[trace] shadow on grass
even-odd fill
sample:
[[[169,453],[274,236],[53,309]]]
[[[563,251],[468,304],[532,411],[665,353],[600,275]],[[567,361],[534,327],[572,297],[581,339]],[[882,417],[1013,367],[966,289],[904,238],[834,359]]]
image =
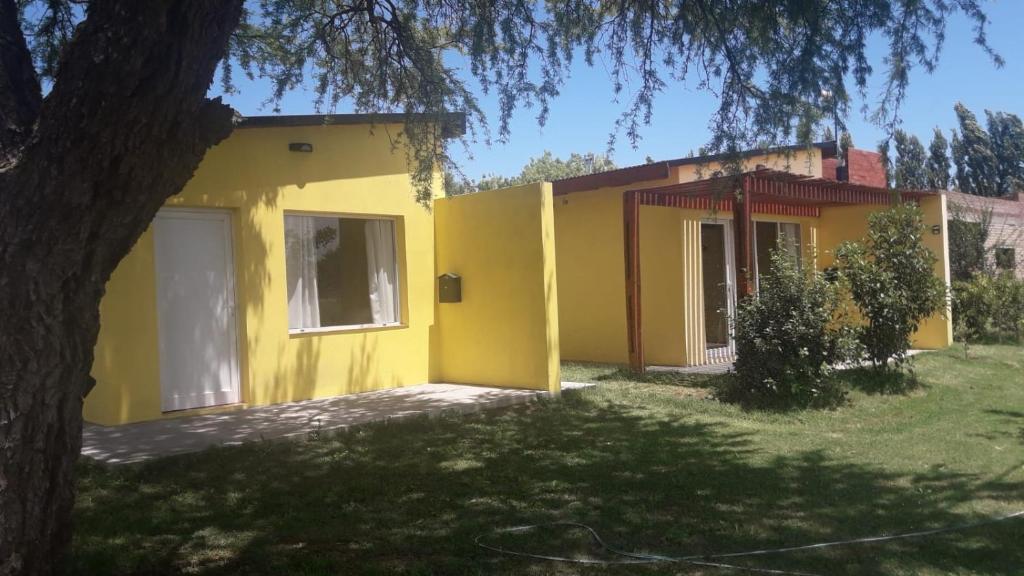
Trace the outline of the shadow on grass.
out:
[[[858,367],[840,371],[834,376],[850,389],[870,394],[896,395],[905,394],[923,389],[927,386],[912,370],[878,369],[870,367]]]
[[[611,381],[641,383],[698,388],[713,388],[722,375],[703,374],[668,371],[659,371],[649,370],[643,373],[631,370],[625,367],[620,367],[608,372],[594,377],[595,382],[602,382]]]
[[[1015,410],[993,409],[987,409],[985,413],[998,417],[1011,427],[1018,424],[1021,426],[1016,432],[1015,436],[1024,444],[1024,411]],[[1008,435],[1005,434],[990,433],[980,436],[988,440],[994,440]]]
[[[680,412],[658,414],[591,395],[566,395],[564,400],[463,418],[426,419],[371,426],[314,442],[264,442],[122,467],[82,463],[72,572],[79,574],[551,574],[661,574],[667,567],[595,568],[547,564],[493,555],[474,546],[472,538],[498,527],[563,520],[588,523],[621,548],[675,554],[722,552],[796,544],[960,523],[974,519],[956,508],[977,499],[1004,501],[1020,498],[1020,484],[937,470],[908,474],[842,460],[821,450],[768,455],[756,447],[752,435]],[[834,575],[882,574],[897,566],[904,572],[1015,574],[1024,563],[1024,526],[990,528],[929,540],[764,558],[748,564]],[[592,554],[584,535],[564,530],[497,540],[500,544],[555,554]]]

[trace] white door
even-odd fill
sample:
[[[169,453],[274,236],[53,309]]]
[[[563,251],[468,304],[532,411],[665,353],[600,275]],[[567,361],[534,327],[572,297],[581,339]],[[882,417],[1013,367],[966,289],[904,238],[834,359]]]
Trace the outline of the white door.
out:
[[[170,411],[240,402],[235,318],[234,285],[230,214],[220,211],[164,209],[155,218],[154,226],[162,411]]]
[[[731,221],[723,220],[704,220],[701,228],[702,236],[701,240],[702,272],[705,307],[704,314],[706,350],[706,361],[711,363],[731,360],[735,353],[735,344],[732,327],[736,312],[736,272],[734,235]]]

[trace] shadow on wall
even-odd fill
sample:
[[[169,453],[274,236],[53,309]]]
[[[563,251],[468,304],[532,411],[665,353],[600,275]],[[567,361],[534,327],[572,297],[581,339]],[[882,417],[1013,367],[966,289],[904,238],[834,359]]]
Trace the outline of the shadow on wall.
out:
[[[1020,482],[981,478],[932,467],[910,475],[854,462],[818,449],[767,457],[751,434],[730,431],[700,416],[651,418],[617,403],[590,402],[585,394],[552,404],[453,421],[436,419],[375,426],[310,444],[261,443],[159,461],[135,467],[84,466],[80,482],[73,567],[77,573],[253,574],[310,573],[531,573],[559,567],[494,556],[475,547],[473,539],[498,527],[563,520],[586,522],[621,549],[683,554],[721,552],[841,539],[852,536],[958,524],[977,519],[971,512],[954,512],[982,501],[989,510],[1020,498]],[[895,564],[907,572],[1009,574],[1024,563],[1020,524],[1006,524],[924,541],[904,541],[869,547],[850,547],[739,562],[757,566],[841,576],[888,573]],[[596,553],[582,534],[562,531],[501,540],[502,545],[558,555],[592,555]],[[636,574],[636,568],[571,567],[576,574]]]

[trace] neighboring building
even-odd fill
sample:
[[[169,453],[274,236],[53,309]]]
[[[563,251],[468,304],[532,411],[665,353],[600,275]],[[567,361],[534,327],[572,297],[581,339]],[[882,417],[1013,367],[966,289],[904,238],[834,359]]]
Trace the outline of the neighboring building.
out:
[[[847,166],[837,170],[835,143],[826,143],[742,153],[742,175],[707,178],[720,172],[724,156],[685,158],[648,164],[554,182],[556,253],[560,300],[559,317],[562,356],[566,359],[630,364],[637,369],[649,365],[685,366],[730,361],[734,352],[729,323],[738,295],[756,290],[758,274],[772,248],[783,246],[803,265],[823,269],[832,265],[834,248],[842,241],[862,239],[867,232],[867,215],[890,206],[893,194],[885,188],[885,177],[878,154],[852,149]],[[938,258],[935,274],[949,282],[945,195],[937,192],[913,191],[902,196],[920,204],[932,233],[925,240]],[[950,319],[937,316],[926,321],[914,338],[915,347],[940,348],[953,342]]]
[[[997,198],[984,197],[952,191],[947,193],[951,216],[954,212],[969,221],[980,222],[983,212],[991,215],[989,234],[987,245],[991,266],[996,270],[1013,271],[1018,278],[1024,279],[1024,196],[1018,193],[1011,197]]]
[[[111,424],[157,419],[184,413],[325,397],[430,382],[450,382],[559,391],[559,360],[551,185],[538,184],[435,201],[431,210],[417,203],[404,151],[393,147],[393,136],[402,130],[404,116],[340,115],[250,118],[208,154],[184,190],[170,200],[111,277],[101,307],[101,326],[92,373],[98,384],[85,401],[84,415],[88,421]],[[450,273],[461,276],[461,302],[439,303],[437,276]],[[453,137],[463,129],[463,116],[444,118],[444,128]]]

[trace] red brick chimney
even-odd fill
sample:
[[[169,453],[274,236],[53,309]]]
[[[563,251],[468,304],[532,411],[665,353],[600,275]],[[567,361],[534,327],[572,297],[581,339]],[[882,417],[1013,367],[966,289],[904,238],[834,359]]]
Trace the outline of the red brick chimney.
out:
[[[881,154],[874,152],[851,148],[847,149],[847,179],[850,183],[885,188],[887,184],[884,167]],[[823,173],[825,169],[823,160]]]
[[[878,187],[886,187],[885,171],[881,155],[877,153],[859,149],[851,148],[847,150],[846,167],[839,167],[839,161],[834,152],[823,151],[823,156],[821,162],[823,178],[841,181],[847,181],[856,184]]]

